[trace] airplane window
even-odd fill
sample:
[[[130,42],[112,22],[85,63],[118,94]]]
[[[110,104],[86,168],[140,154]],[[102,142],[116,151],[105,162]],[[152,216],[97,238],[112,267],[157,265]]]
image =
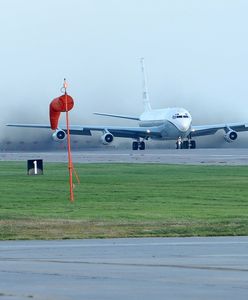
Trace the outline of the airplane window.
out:
[[[189,118],[189,116],[187,115],[181,115],[177,114],[172,116],[173,119],[180,118]]]

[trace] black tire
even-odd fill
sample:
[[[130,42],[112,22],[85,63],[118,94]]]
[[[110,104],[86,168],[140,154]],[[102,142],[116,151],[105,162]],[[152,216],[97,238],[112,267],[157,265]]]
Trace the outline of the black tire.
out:
[[[196,142],[193,140],[191,140],[190,145],[190,149],[195,149],[196,147]]]
[[[139,143],[139,150],[145,150],[145,142],[143,141]]]
[[[138,142],[133,142],[132,145],[132,150],[138,150],[138,145],[139,147]]]
[[[189,147],[189,142],[187,141],[183,141],[182,148],[183,149],[188,149]]]

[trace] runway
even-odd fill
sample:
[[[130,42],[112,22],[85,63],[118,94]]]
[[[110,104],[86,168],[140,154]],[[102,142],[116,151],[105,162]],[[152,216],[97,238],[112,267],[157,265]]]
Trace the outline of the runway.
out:
[[[248,165],[248,149],[243,148],[233,149],[193,149],[189,150],[163,149],[156,150],[134,151],[129,150],[107,149],[106,150],[76,151],[73,152],[73,161],[76,163],[151,163],[174,164],[201,164],[224,165]],[[56,152],[0,152],[0,161],[25,161],[28,159],[42,159],[46,162],[67,162],[67,152],[63,151]]]
[[[133,299],[137,300],[164,299],[176,300],[183,299],[195,300],[216,299],[234,300],[232,299],[246,300],[248,292],[248,237],[224,237],[222,238],[160,238],[126,239],[85,240],[49,241],[14,241],[0,242],[0,298],[4,300],[42,299],[61,300],[83,299],[116,300]]]

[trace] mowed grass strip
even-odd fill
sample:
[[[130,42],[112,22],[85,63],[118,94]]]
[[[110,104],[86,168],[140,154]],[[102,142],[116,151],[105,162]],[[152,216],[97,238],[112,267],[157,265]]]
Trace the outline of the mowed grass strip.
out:
[[[81,183],[75,187],[75,202],[71,205],[69,198],[68,170],[66,164],[60,163],[45,163],[44,175],[38,176],[26,176],[26,162],[0,162],[0,239],[55,239],[78,238],[130,237],[161,236],[206,236],[229,235],[248,235],[248,167],[242,166],[205,166],[142,164],[78,164],[74,166],[80,178]]]

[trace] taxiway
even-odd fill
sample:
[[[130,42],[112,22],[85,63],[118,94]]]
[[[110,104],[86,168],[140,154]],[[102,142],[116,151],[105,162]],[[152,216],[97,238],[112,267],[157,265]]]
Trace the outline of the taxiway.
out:
[[[246,300],[248,291],[248,237],[224,237],[222,238],[159,238],[86,240],[48,241],[12,241],[0,242],[0,296],[1,300],[47,299],[59,300],[90,299],[108,300],[123,299],[148,300],[152,299],[161,300],[167,299],[174,300],[184,299],[195,300],[217,299],[234,300],[232,299]]]

